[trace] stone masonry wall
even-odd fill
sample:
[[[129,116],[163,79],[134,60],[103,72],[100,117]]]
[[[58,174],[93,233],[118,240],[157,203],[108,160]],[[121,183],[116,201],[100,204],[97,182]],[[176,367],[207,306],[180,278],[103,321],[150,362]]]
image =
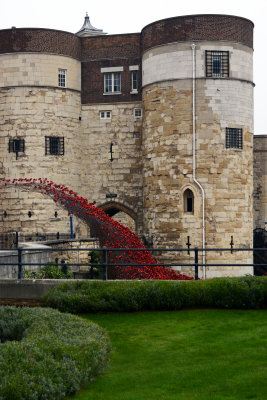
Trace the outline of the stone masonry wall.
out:
[[[80,62],[70,57],[64,57],[59,55],[55,55],[36,53],[15,53],[9,54],[0,55],[0,87],[33,86],[58,87],[58,69],[63,69],[67,70],[66,74],[67,88],[79,91],[81,90],[81,66]]]
[[[187,43],[175,43],[162,46],[156,47],[144,53],[143,58],[143,86],[160,81],[175,79],[187,79],[192,77],[192,42]],[[216,41],[212,43],[204,41],[196,44],[196,78],[205,78],[205,50],[220,51],[229,51],[229,65],[230,63],[229,79],[239,79],[252,82],[253,78],[253,50],[243,45],[235,43],[223,43]]]
[[[202,247],[202,197],[197,185],[192,182],[192,80],[182,80],[148,86],[143,92],[144,120],[143,141],[144,173],[144,229],[148,236],[154,235],[153,246],[158,247],[186,247],[187,236],[190,236],[191,246]],[[246,114],[247,122],[245,126],[240,113],[240,119],[236,121],[234,111],[238,105],[240,93],[234,94],[238,88],[226,81],[216,81],[216,88],[220,84],[220,89],[227,98],[227,92],[231,92],[232,103],[228,110],[227,121],[243,126],[244,144],[243,150],[225,149],[225,123],[223,119],[225,103],[221,98],[217,103],[209,94],[215,82],[209,83],[202,80],[197,82],[197,177],[206,192],[206,247],[221,248],[229,247],[231,236],[233,236],[235,247],[252,247],[252,138],[249,109]],[[207,253],[206,258],[208,262],[220,263],[227,262],[249,262],[252,257],[242,253],[227,255]],[[223,270],[215,267],[207,270],[207,276],[228,275],[251,273],[251,268],[241,268],[229,267]],[[194,213],[185,213],[183,194],[188,187],[194,193]],[[243,98],[250,99],[252,86],[238,87],[243,93]],[[184,267],[181,271],[188,272],[188,268]],[[184,255],[179,258],[185,263]]]
[[[108,194],[117,194],[116,198],[111,200],[117,205],[119,211],[124,211],[124,206],[135,212],[138,216],[137,227],[140,230],[142,223],[142,179],[141,140],[142,118],[134,118],[134,109],[142,107],[140,103],[135,103],[92,105],[82,105],[82,111],[81,132],[83,143],[81,150],[82,163],[81,186],[86,193],[86,197],[96,202],[96,206],[102,206],[111,201],[105,196]],[[111,111],[111,119],[100,119],[100,111]],[[111,142],[112,144],[112,155],[113,161],[111,161]]]
[[[266,229],[267,219],[267,135],[255,135],[254,138],[254,229],[259,228]]]
[[[1,118],[0,131],[0,151],[1,157],[0,176],[7,178],[34,177],[46,177],[57,183],[65,184],[80,192],[80,173],[81,157],[79,135],[80,97],[78,93],[64,89],[32,88],[25,88],[0,89],[0,114]],[[66,212],[61,209],[50,199],[46,199],[40,194],[11,190],[1,191],[1,201],[2,231],[18,231],[22,230],[26,233],[43,232],[69,232],[69,218]],[[51,136],[64,137],[64,155],[45,155],[45,136]],[[16,159],[16,153],[9,153],[9,140],[18,137],[25,139],[25,153],[19,153]],[[75,228],[78,234],[81,230],[81,224],[75,221]],[[28,216],[28,211],[32,211],[32,218]],[[2,216],[5,210],[8,217]],[[59,213],[55,218],[55,211]]]

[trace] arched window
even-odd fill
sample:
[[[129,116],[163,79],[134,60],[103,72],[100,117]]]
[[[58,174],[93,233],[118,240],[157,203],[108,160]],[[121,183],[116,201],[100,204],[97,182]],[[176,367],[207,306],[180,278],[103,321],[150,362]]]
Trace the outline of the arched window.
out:
[[[193,193],[190,189],[186,189],[184,193],[184,211],[188,213],[194,213],[194,197]]]

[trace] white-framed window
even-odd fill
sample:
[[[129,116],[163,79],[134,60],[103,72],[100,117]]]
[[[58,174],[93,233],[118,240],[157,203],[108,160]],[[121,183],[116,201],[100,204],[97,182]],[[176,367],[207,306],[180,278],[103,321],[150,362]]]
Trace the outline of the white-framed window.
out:
[[[137,93],[138,91],[138,72],[139,71],[135,70],[131,72],[131,93]]]
[[[142,109],[140,108],[135,108],[134,111],[134,117],[137,118],[141,118],[142,116]]]
[[[104,92],[105,94],[110,93],[120,93],[121,91],[121,73],[119,72],[109,72],[104,74]]]
[[[100,111],[100,119],[111,119],[111,111]]]
[[[67,70],[63,69],[58,69],[58,86],[61,87],[66,87],[66,74]]]

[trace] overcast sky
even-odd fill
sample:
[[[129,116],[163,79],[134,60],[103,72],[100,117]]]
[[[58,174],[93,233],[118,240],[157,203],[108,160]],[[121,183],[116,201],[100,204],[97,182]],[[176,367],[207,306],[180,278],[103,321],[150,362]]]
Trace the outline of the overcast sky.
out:
[[[266,48],[267,36],[267,0],[261,0],[225,0],[218,2],[211,0],[198,0],[178,1],[166,0],[162,1],[150,0],[96,0],[92,1],[86,0],[1,0],[0,29],[15,27],[37,27],[57,29],[75,33],[81,28],[86,11],[89,15],[91,23],[94,27],[101,29],[109,34],[140,32],[144,26],[160,19],[177,16],[193,14],[225,14],[241,16],[252,20],[255,26],[254,35],[254,81],[256,85],[255,90],[255,121],[254,126],[255,134],[267,134],[267,103],[265,99],[267,84],[267,52]]]

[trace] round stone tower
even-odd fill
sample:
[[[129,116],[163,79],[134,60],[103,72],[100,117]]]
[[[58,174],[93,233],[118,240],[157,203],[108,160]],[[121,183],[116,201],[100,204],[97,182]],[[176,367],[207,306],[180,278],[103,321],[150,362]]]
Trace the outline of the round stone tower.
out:
[[[229,248],[231,241],[236,248],[252,247],[252,209],[253,171],[252,157],[253,123],[253,22],[243,18],[223,15],[192,15],[161,20],[146,26],[141,33],[143,77],[143,156],[144,212],[144,230],[147,236],[153,239],[154,247],[186,247],[189,238],[190,247],[209,248]],[[251,263],[253,254],[246,252],[214,252],[203,251],[199,262],[219,263]],[[202,276],[240,275],[254,272],[252,267],[215,267],[203,268]],[[185,253],[175,255],[175,260],[185,263],[193,258],[192,251],[190,256]],[[185,267],[180,268],[183,272],[189,270]]]
[[[80,150],[81,146],[78,135],[79,128],[81,80],[80,39],[71,33],[47,29],[18,29],[0,30],[0,100],[1,123],[0,127],[1,135],[1,177],[10,178],[45,177],[59,184],[69,185],[79,191]],[[20,231],[26,233],[45,232],[69,232],[69,217],[49,199],[45,200],[42,196],[36,193],[27,193],[5,190],[1,190],[1,231]]]

